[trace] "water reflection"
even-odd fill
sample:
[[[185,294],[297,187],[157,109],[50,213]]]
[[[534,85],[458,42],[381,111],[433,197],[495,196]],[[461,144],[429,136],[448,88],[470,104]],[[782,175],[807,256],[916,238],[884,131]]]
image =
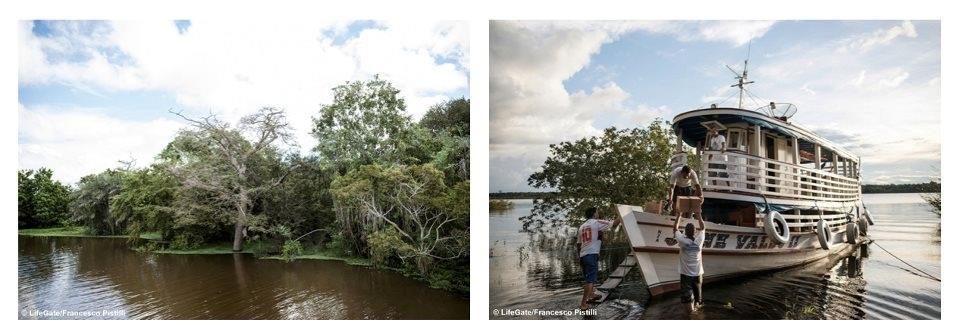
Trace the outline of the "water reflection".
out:
[[[821,260],[801,267],[743,277],[704,285],[705,309],[691,318],[722,319],[940,319],[940,283],[924,277],[874,246],[863,246],[856,249],[848,256]],[[579,302],[582,282],[570,231],[566,229],[553,233],[533,235],[520,232],[519,216],[528,212],[532,205],[531,200],[516,200],[512,210],[490,216],[491,241],[490,274],[490,308],[572,310]],[[877,224],[869,228],[870,236],[884,247],[925,271],[940,277],[940,243],[939,220],[915,194],[905,195],[866,195],[865,201],[877,219]],[[691,319],[680,307],[678,295],[671,294],[651,299],[638,271],[634,270],[598,309],[598,319]],[[625,238],[610,238],[601,254],[601,280],[629,253]],[[585,318],[581,316],[556,317],[527,316],[523,318]],[[495,319],[504,318],[490,314]]]
[[[246,254],[218,255],[174,255],[139,253],[127,249],[123,239],[74,238],[46,238],[21,236],[18,240],[19,309],[74,310],[125,310],[125,315],[105,318],[162,319],[427,319],[464,319],[468,317],[468,299],[439,290],[432,289],[421,283],[392,272],[347,265],[338,261],[297,261],[289,263],[272,260],[258,260]],[[46,318],[21,314],[19,318]]]

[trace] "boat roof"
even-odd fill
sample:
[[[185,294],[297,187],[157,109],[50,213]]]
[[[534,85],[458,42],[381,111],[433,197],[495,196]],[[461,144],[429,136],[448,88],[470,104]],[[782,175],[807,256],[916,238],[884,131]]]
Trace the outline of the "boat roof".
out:
[[[757,111],[735,108],[708,108],[688,111],[676,116],[673,120],[673,127],[675,131],[681,129],[684,142],[691,146],[696,147],[698,141],[702,141],[706,136],[707,128],[700,123],[710,121],[716,121],[725,125],[740,122],[745,122],[755,125],[759,125],[766,130],[780,134],[787,137],[794,137],[804,141],[800,141],[800,149],[809,152],[814,152],[814,144],[820,144],[820,146],[845,157],[859,160],[859,156],[824,138],[804,128]]]

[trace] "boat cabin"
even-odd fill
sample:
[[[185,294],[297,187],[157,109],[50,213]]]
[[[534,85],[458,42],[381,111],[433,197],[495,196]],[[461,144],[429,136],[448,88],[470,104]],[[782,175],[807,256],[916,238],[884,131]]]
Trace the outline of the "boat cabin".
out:
[[[800,218],[789,226],[800,232],[811,230],[810,219],[819,220],[822,213],[844,215],[860,200],[860,158],[831,142],[789,121],[796,108],[789,104],[771,103],[766,111],[714,107],[684,112],[673,119],[673,128],[677,138],[677,152],[682,152],[684,144],[695,149],[699,163],[690,165],[698,174],[704,193],[704,215],[716,222],[741,226],[758,226],[755,216],[767,209],[774,209],[785,215],[790,214],[798,216],[813,214],[810,218]],[[708,132],[711,128],[727,139],[722,148],[711,148]],[[775,107],[787,108],[788,115]]]

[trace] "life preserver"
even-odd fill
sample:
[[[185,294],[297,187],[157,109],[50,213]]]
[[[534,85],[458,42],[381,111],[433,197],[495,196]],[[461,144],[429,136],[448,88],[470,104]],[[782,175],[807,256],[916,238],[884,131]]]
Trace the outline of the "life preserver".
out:
[[[767,236],[779,244],[784,244],[788,242],[790,237],[790,230],[784,217],[776,211],[770,211],[764,215],[764,229]]]
[[[822,249],[827,250],[831,248],[833,243],[832,240],[833,239],[832,234],[825,220],[821,219],[817,225],[817,234],[818,240]]]
[[[846,239],[847,243],[852,244],[856,244],[859,231],[856,223],[852,221],[851,221],[847,223],[846,230]]]
[[[869,225],[873,225],[875,224],[869,211],[865,206],[864,208],[864,212],[863,214],[866,218]]]

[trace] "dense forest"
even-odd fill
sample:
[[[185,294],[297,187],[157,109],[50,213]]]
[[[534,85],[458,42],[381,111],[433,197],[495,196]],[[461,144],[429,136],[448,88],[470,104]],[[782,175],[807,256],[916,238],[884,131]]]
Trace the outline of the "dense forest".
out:
[[[319,142],[308,156],[299,153],[283,108],[265,107],[232,125],[212,115],[198,117],[170,110],[187,124],[147,167],[136,167],[133,162],[119,162],[116,167],[83,177],[76,185],[63,184],[52,177],[54,171],[45,168],[18,171],[18,228],[75,227],[90,235],[126,235],[139,250],[189,250],[212,245],[229,245],[232,251],[291,257],[312,253],[333,254],[367,259],[377,267],[391,268],[429,282],[433,286],[466,293],[469,287],[469,99],[456,99],[432,106],[418,122],[413,120],[399,91],[388,82],[377,77],[370,80],[347,82],[333,89],[333,102],[321,106],[313,121],[312,134]]]

